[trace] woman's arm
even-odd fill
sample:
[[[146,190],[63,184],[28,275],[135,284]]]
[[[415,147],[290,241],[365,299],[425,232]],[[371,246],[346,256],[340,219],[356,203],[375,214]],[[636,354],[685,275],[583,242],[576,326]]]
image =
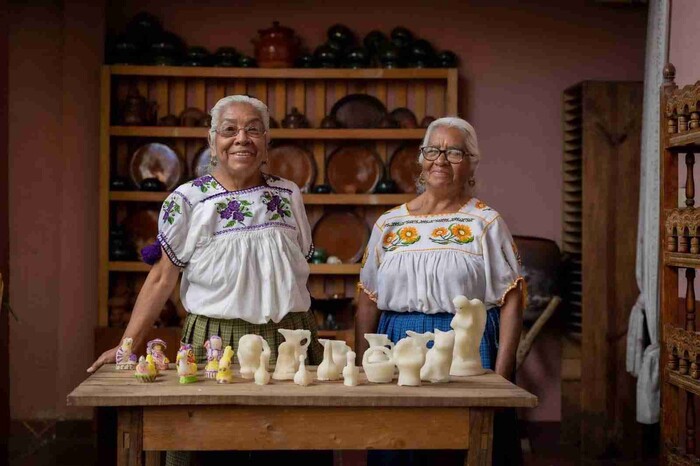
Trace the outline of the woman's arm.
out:
[[[355,317],[355,340],[356,364],[361,365],[362,357],[369,345],[364,336],[365,333],[376,333],[379,320],[380,312],[375,302],[371,300],[365,292],[361,290],[358,302],[358,306]]]
[[[133,338],[134,349],[142,344],[149,330],[157,318],[164,305],[171,294],[177,282],[180,269],[171,262],[163,252],[161,259],[152,267],[137,298],[129,323],[122,338],[129,337]],[[91,373],[95,371],[103,364],[114,362],[118,346],[103,353],[86,371]]]
[[[496,373],[509,380],[514,376],[517,347],[519,343],[522,329],[522,302],[521,298],[522,290],[522,284],[506,294],[503,305],[500,310],[499,346],[498,351],[495,369]]]

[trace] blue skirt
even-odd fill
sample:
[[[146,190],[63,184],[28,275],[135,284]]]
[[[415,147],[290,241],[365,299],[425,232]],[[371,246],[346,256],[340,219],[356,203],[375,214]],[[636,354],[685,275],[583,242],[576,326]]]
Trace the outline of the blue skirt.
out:
[[[426,314],[419,312],[404,312],[382,311],[378,327],[377,333],[386,334],[392,342],[396,343],[401,339],[406,337],[406,331],[411,330],[418,333],[433,332],[435,328],[444,331],[451,330],[450,324],[454,314],[448,313]],[[487,311],[487,320],[483,336],[480,345],[480,354],[483,368],[495,370],[496,358],[498,349],[500,318],[500,310],[497,306]],[[432,347],[432,340],[427,347]]]

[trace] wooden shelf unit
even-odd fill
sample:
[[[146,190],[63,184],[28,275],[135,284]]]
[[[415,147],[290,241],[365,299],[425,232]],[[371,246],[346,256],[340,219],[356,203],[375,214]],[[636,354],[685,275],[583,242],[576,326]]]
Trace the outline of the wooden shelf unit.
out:
[[[177,116],[191,106],[207,112],[222,96],[247,93],[262,100],[269,106],[271,117],[280,122],[294,107],[306,115],[312,127],[307,129],[272,128],[271,139],[304,145],[313,155],[317,168],[315,185],[326,182],[325,162],[328,155],[342,144],[372,145],[386,166],[395,150],[410,144],[417,148],[425,129],[319,129],[321,121],[329,112],[335,102],[349,94],[365,93],[380,99],[390,110],[400,107],[410,108],[420,122],[426,116],[457,115],[458,69],[279,69],[199,68],[119,65],[102,67],[99,220],[98,323],[105,328],[110,322],[110,303],[115,301],[111,295],[114,283],[141,276],[151,268],[144,263],[111,261],[109,254],[109,234],[111,225],[122,224],[138,209],[157,209],[170,192],[110,191],[110,179],[116,175],[128,178],[130,155],[145,142],[162,142],[176,150],[185,168],[184,182],[191,178],[191,168],[195,155],[206,146],[207,127],[125,126],[120,121],[120,107],[131,88],[136,88],[140,94],[156,104],[159,118],[168,115]],[[415,194],[303,194],[311,226],[328,210],[351,210],[365,218],[368,229],[386,209],[409,201]],[[312,295],[318,297],[354,295],[360,264],[312,264],[308,286]],[[327,334],[350,336],[354,315],[337,322],[345,330]]]
[[[660,302],[660,342],[661,414],[662,464],[700,464],[700,456],[696,447],[699,441],[696,423],[700,409],[695,398],[700,395],[700,374],[698,356],[700,352],[700,335],[697,331],[695,285],[696,269],[700,268],[700,212],[696,206],[694,173],[695,156],[700,150],[700,82],[679,89],[674,82],[675,68],[670,63],[664,70],[660,107],[661,160],[660,183],[661,203],[660,222],[662,261],[659,268]],[[679,166],[682,162],[686,165],[685,200],[679,207]],[[685,288],[685,296],[679,299],[679,288]]]

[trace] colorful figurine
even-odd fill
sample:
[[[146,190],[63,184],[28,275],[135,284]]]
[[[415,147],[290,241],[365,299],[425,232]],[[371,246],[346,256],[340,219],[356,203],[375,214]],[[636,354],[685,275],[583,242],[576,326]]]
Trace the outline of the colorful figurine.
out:
[[[137,357],[132,351],[133,339],[128,337],[124,338],[120,346],[117,351],[116,356],[116,369],[121,370],[134,370],[137,362]]]
[[[218,362],[218,368],[216,378],[217,383],[231,383],[233,376],[231,368],[231,363],[234,353],[231,346],[227,346],[224,350],[221,358]]]
[[[145,383],[149,383],[155,381],[157,374],[157,370],[153,359],[151,355],[145,357],[141,356],[137,365],[135,369],[135,378],[139,381]]]
[[[205,368],[205,374],[207,378],[215,379],[219,368],[219,362],[222,356],[222,340],[220,336],[213,335],[205,342],[204,346],[207,351],[207,364]]]
[[[169,359],[165,356],[165,351],[167,348],[167,344],[161,339],[155,339],[147,342],[147,354],[152,356],[157,369],[160,371],[169,369]]]
[[[192,383],[197,381],[197,367],[193,350],[191,344],[183,344],[177,354],[176,362],[177,368],[177,372],[179,376],[179,382],[182,384]]]

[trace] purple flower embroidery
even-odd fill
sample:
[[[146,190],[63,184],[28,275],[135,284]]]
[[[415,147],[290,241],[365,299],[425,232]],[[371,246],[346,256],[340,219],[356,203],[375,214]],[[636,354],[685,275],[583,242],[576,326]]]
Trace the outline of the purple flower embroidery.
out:
[[[217,189],[218,185],[217,181],[210,175],[206,175],[196,179],[192,181],[192,186],[199,188],[202,192],[206,192],[210,189]]]
[[[229,220],[224,227],[225,228],[233,227],[238,223],[243,224],[245,217],[253,217],[248,207],[253,204],[248,201],[238,201],[235,197],[231,197],[222,202],[216,203],[217,209],[221,219]]]
[[[162,219],[165,223],[166,220],[170,225],[174,222],[175,214],[181,214],[181,209],[179,204],[173,199],[165,202],[162,209],[163,211],[163,215]]]
[[[282,219],[283,222],[285,217],[291,217],[291,212],[289,208],[289,200],[271,192],[267,191],[263,194],[262,198],[267,207],[267,212],[274,213],[269,219],[274,220]]]

